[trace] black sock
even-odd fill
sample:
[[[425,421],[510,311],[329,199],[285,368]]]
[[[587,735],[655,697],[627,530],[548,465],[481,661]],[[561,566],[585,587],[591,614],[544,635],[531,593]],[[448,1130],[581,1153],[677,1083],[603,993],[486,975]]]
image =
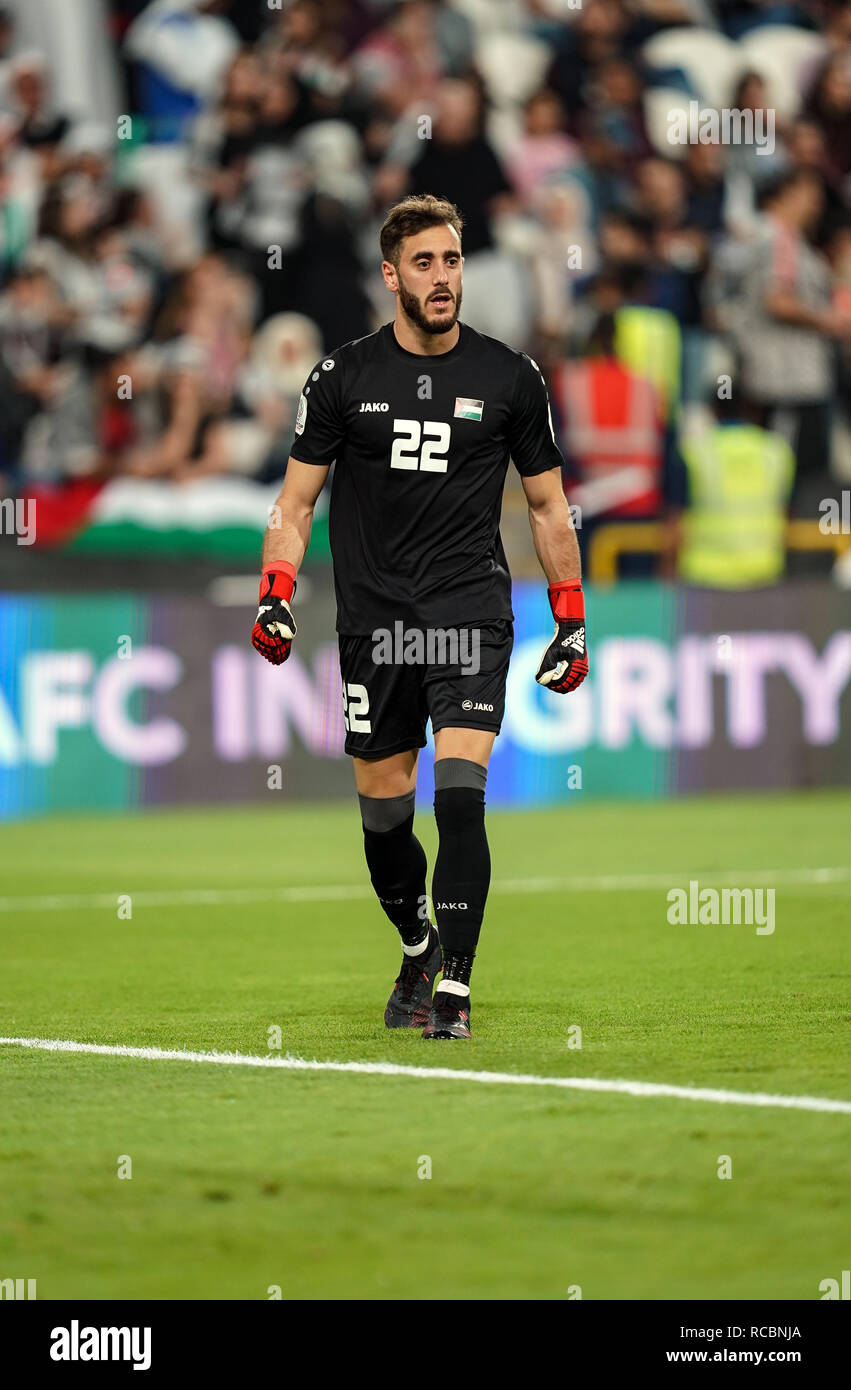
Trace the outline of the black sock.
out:
[[[445,960],[455,953],[468,957],[471,965],[481,927],[490,879],[490,857],[485,827],[485,806],[483,789],[469,786],[452,786],[436,789],[434,807],[439,836],[439,849],[433,877],[433,899],[436,918]]]
[[[365,824],[368,819],[374,824],[388,818],[389,805],[379,807],[379,815],[371,813],[368,803],[374,804],[378,799],[360,797],[364,823],[364,848],[372,884],[384,912],[397,929],[404,945],[417,945],[430,929],[426,893],[427,860],[423,849],[413,832],[414,810],[392,828],[376,829]],[[391,798],[395,802],[401,802],[403,798]],[[413,792],[409,799],[413,805]]]
[[[452,982],[469,987],[470,978],[474,959],[475,952],[465,952],[443,949],[442,954],[442,978],[440,987],[445,984]]]

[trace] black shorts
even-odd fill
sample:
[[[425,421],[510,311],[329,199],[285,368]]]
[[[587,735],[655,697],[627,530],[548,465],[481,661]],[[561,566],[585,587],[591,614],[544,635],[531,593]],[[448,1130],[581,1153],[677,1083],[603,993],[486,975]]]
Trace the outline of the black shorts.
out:
[[[504,620],[453,630],[427,630],[420,635],[420,651],[403,630],[381,648],[372,635],[356,636],[338,635],[346,730],[345,753],[359,758],[376,759],[426,745],[426,724],[430,717],[435,732],[445,727],[463,727],[499,732],[504,712],[506,678],[513,644],[513,621]]]

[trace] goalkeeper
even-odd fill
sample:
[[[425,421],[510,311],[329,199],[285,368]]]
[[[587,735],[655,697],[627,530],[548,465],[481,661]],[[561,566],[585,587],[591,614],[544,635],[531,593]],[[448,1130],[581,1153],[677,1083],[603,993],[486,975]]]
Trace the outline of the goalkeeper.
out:
[[[419,1028],[426,1039],[471,1038],[470,981],[487,899],[491,865],[485,826],[485,792],[490,755],[502,721],[513,632],[510,579],[499,531],[500,506],[509,459],[522,477],[536,552],[546,577],[555,631],[536,672],[537,682],[556,693],[572,692],[589,672],[579,552],[561,481],[562,458],[554,438],[545,382],[531,358],[461,323],[462,277],[461,218],[453,205],[426,195],[406,199],[390,211],[381,232],[384,282],[395,298],[395,319],[376,332],[331,352],[311,373],[300,400],[289,464],[276,511],[280,523],[267,531],[254,645],[274,665],[286,661],[297,633],[293,607],[298,570],[308,545],[314,504],[335,461],[330,511],[346,748],[353,760],[368,869],[379,903],[401,938],[402,963],[384,1013],[386,1027]],[[436,925],[426,914],[426,857],[414,831],[417,761],[430,717],[435,741],[435,813],[440,842],[431,885]],[[458,648],[444,660],[378,659],[376,638],[398,624],[422,636],[421,651],[430,652],[429,633],[459,632],[477,659],[462,665]]]

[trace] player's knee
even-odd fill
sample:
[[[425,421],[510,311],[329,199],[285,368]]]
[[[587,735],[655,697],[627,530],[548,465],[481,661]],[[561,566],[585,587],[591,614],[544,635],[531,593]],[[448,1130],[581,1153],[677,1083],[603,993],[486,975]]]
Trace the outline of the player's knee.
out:
[[[377,800],[394,799],[415,792],[417,751],[411,751],[375,759],[354,759],[355,770],[358,792],[367,798]]]

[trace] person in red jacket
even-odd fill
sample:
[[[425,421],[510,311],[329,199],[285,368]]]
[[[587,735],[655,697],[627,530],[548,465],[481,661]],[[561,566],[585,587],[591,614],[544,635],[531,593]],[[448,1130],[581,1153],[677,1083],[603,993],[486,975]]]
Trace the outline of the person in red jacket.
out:
[[[566,462],[564,481],[569,502],[575,507],[580,545],[584,562],[591,536],[599,525],[610,521],[625,522],[660,520],[684,504],[684,469],[673,430],[665,421],[664,405],[656,384],[626,368],[616,355],[614,317],[607,313],[598,320],[583,357],[555,365],[550,382],[560,425],[560,441]],[[623,572],[648,575],[656,567],[652,556],[630,555]]]

